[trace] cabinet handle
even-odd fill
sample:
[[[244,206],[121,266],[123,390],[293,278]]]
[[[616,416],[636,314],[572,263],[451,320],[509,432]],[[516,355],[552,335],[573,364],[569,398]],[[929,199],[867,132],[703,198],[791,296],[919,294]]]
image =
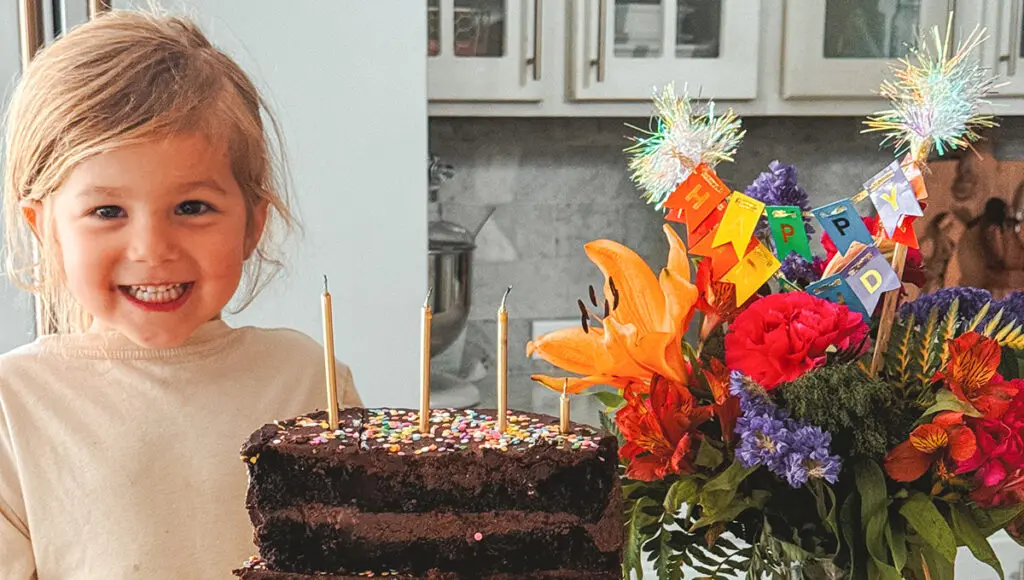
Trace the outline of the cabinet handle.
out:
[[[606,58],[605,60],[606,44],[607,10],[607,0],[598,0],[598,22],[597,53],[596,58],[590,61],[590,65],[596,68],[596,82],[603,82],[605,77]]]
[[[20,51],[22,71],[27,69],[32,59],[42,46],[44,42],[43,29],[43,13],[41,0],[21,0],[18,4],[19,29],[20,35]]]
[[[112,0],[88,0],[87,7],[87,15],[90,20],[105,12],[112,10]]]
[[[533,74],[533,79],[537,81],[541,80],[542,31],[543,29],[542,18],[542,0],[534,0],[534,15],[533,24],[534,32],[533,51],[533,56],[526,61],[527,65],[532,66]]]
[[[1011,10],[1010,23],[1011,27],[1010,36],[1010,51],[1007,66],[1007,72],[1008,76],[1015,76],[1018,60],[1021,50],[1022,7],[1024,7],[1024,0],[1011,0]]]

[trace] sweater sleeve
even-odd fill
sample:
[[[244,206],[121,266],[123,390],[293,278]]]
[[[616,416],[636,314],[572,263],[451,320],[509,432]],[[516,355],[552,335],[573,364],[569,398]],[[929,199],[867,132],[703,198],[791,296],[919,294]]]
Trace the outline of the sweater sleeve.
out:
[[[24,504],[9,431],[2,406],[0,406],[0,560],[3,564],[3,577],[15,580],[33,580],[37,578],[36,569],[29,532],[26,522]]]
[[[355,387],[352,373],[350,367],[340,362],[336,361],[337,374],[340,393],[340,405],[342,408],[357,407],[362,407],[363,405],[361,398]]]

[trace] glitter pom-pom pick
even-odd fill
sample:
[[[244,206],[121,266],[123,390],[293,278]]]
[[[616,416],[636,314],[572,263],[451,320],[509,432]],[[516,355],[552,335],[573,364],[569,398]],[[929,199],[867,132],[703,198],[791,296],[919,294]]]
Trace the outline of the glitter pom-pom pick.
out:
[[[744,135],[739,118],[730,109],[724,114],[716,116],[713,101],[708,101],[705,112],[696,111],[685,89],[682,98],[675,95],[674,85],[670,84],[654,97],[655,117],[651,120],[655,126],[653,130],[636,129],[646,135],[631,138],[635,143],[625,150],[632,156],[629,166],[631,177],[649,203],[653,203],[660,209],[667,198],[690,174],[701,161],[712,168],[721,161],[733,161],[733,155]]]
[[[938,26],[931,29],[934,48],[930,49],[926,39],[910,51],[917,63],[912,65],[910,58],[902,58],[894,69],[896,80],[885,80],[880,87],[880,94],[888,99],[892,108],[870,117],[864,122],[869,126],[863,132],[881,131],[886,134],[881,144],[895,143],[897,157],[908,152],[917,163],[925,162],[933,145],[940,157],[950,150],[966,148],[980,138],[975,129],[996,126],[992,116],[979,114],[979,106],[1000,86],[970,54],[985,40],[984,31],[977,28],[951,53],[950,49],[952,22],[952,14],[946,26],[945,40],[941,38]]]

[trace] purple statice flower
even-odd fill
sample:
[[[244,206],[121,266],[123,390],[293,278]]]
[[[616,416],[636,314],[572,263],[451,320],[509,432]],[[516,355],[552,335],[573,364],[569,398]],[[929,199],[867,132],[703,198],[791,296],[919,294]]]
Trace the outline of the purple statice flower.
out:
[[[900,320],[907,319],[913,315],[917,324],[927,320],[933,308],[938,308],[940,319],[949,309],[955,299],[959,299],[958,306],[958,318],[963,322],[967,322],[973,319],[986,303],[992,302],[992,296],[987,290],[965,286],[944,288],[920,296],[915,300],[902,304],[898,312]],[[993,314],[999,309],[994,305],[989,309]]]
[[[740,400],[741,416],[737,418],[735,433],[740,437],[735,453],[741,464],[747,468],[762,465],[795,488],[801,487],[810,479],[820,478],[835,484],[841,464],[839,456],[830,455],[831,434],[805,422],[790,418],[787,410],[774,404],[765,390],[741,372],[733,370],[730,375],[730,392]]]
[[[1005,297],[994,304],[990,309],[990,314],[993,315],[1001,309],[1004,310],[1001,319],[1001,324],[1010,323],[1020,324],[1024,322],[1024,291],[1019,290],[1010,293]]]
[[[744,413],[737,421],[737,431],[740,435],[740,442],[736,449],[736,455],[744,466],[748,468],[758,465],[763,465],[773,472],[778,473],[785,470],[785,462],[789,449],[792,435],[785,426],[787,422],[770,414],[762,415],[748,415]]]
[[[830,455],[831,434],[814,426],[804,425],[792,431],[789,452],[786,458],[783,476],[792,487],[797,488],[801,487],[811,479],[823,479],[831,483],[837,482],[841,462],[838,456]]]
[[[813,264],[805,259],[797,253],[791,253],[781,261],[781,270],[786,279],[801,286],[805,286],[820,279],[819,275]]]
[[[745,190],[745,194],[768,205],[797,206],[804,212],[809,212],[811,208],[808,194],[797,182],[797,175],[795,167],[776,160],[769,163],[769,171],[761,173]],[[763,217],[759,222],[756,232],[758,236],[763,237],[768,234],[767,222]],[[805,216],[804,221],[809,234],[815,231],[810,223],[810,219]]]

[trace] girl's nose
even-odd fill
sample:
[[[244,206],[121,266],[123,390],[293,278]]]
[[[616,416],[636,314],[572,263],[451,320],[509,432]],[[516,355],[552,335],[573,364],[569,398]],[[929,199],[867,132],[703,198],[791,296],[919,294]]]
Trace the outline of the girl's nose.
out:
[[[163,263],[175,259],[178,253],[178,241],[173,226],[164,220],[158,219],[137,219],[131,229],[127,255],[129,260],[151,264]]]

